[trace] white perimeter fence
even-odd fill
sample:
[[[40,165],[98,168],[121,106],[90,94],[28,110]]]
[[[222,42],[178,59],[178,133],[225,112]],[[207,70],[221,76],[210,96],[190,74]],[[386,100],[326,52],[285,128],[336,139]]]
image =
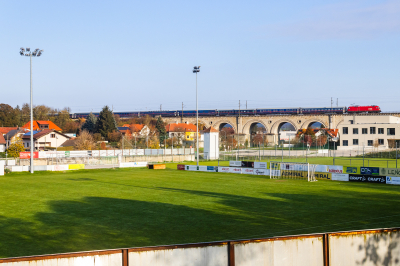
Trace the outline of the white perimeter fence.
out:
[[[271,266],[331,266],[335,265],[347,266],[362,265],[366,266],[389,265],[398,265],[400,261],[400,228],[383,229],[316,234],[233,241],[150,247],[60,254],[14,258],[0,259],[0,266],[50,266],[54,265],[73,266],[179,266],[193,265],[212,266],[252,266],[256,265]]]

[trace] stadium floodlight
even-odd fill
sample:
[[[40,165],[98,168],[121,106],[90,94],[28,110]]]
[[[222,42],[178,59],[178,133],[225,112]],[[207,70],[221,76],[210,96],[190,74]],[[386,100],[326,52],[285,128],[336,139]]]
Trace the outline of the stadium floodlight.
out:
[[[196,75],[196,136],[197,144],[196,142],[197,152],[197,168],[199,165],[199,132],[198,111],[198,101],[197,78],[197,73],[200,72],[200,66],[194,66],[193,71]]]
[[[30,58],[30,172],[32,173],[34,172],[33,167],[33,149],[35,148],[33,140],[33,101],[32,80],[32,57],[39,57],[43,51],[38,48],[37,48],[32,52],[31,53],[30,48],[25,48],[21,47],[20,50],[20,55],[23,56],[29,56]],[[24,52],[26,51],[27,53]]]

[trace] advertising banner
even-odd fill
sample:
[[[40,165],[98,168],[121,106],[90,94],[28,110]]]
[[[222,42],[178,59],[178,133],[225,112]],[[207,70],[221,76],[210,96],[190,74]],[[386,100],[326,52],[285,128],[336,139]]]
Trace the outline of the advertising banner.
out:
[[[242,172],[242,168],[232,167],[230,167],[229,171],[231,172],[229,173],[234,173],[241,174]]]
[[[315,178],[319,179],[332,180],[332,175],[334,174],[330,173],[317,173],[316,171],[315,176]]]
[[[0,165],[0,176],[4,176],[4,165]]]
[[[186,170],[193,171],[197,171],[197,165],[186,165]]]
[[[20,152],[20,159],[30,159],[30,152]],[[39,152],[33,152],[33,158],[35,159],[39,158]]]
[[[85,167],[85,165],[83,164],[70,164],[68,168],[70,169],[68,170],[75,170],[84,169]]]
[[[211,166],[207,166],[207,172],[216,172],[217,168],[218,167]]]
[[[358,167],[345,166],[344,169],[344,173],[349,174],[360,174],[360,172],[358,168]]]
[[[379,168],[377,167],[360,167],[360,173],[363,175],[379,175]]]
[[[242,174],[252,174],[253,176],[254,172],[254,168],[242,168]]]
[[[315,172],[324,173],[328,173],[328,169],[329,170],[327,165],[316,165]]]
[[[281,176],[281,171],[279,170],[270,170],[270,175],[275,176]]]
[[[241,167],[241,161],[230,161],[229,164],[229,166],[234,167]]]
[[[69,170],[69,166],[67,165],[54,165],[53,167],[53,171],[64,171]]]
[[[339,174],[343,173],[343,166],[335,165],[329,165],[328,168],[328,172],[331,173],[335,173]]]
[[[230,167],[218,167],[218,172],[229,173],[230,171]]]
[[[282,177],[293,178],[306,178],[308,177],[308,173],[305,171],[297,171],[285,170],[281,170],[281,175]]]
[[[393,177],[387,176],[386,179],[386,184],[396,185],[400,185],[400,177]]]
[[[254,168],[257,169],[266,169],[267,167],[267,163],[265,162],[254,162]]]
[[[349,174],[349,181],[356,182],[362,182],[379,183],[383,183],[383,185],[386,181],[386,177],[381,176],[363,175],[359,175]]]
[[[254,168],[254,162],[248,161],[242,161],[241,163],[241,167]]]
[[[179,164],[177,166],[177,170],[185,170],[185,165]]]
[[[265,175],[269,176],[270,174],[269,169],[254,169],[254,175]]]
[[[400,168],[380,168],[380,175],[383,175],[393,177],[400,177]]]
[[[207,171],[207,166],[199,166],[198,169],[198,171]]]
[[[295,164],[281,163],[280,166],[280,170],[284,170],[301,171],[308,171],[308,165],[306,164]]]
[[[349,174],[333,174],[335,173],[331,174],[332,176],[332,180],[337,181],[349,181]]]

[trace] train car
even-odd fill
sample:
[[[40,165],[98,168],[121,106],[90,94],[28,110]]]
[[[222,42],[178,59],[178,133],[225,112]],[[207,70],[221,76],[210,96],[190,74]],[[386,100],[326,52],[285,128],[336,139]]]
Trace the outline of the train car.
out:
[[[380,107],[375,105],[367,106],[361,106],[355,105],[357,106],[351,106],[347,108],[347,113],[380,113],[381,111]]]
[[[311,108],[300,108],[301,111],[299,112],[302,114],[324,114],[326,113],[331,114],[329,113],[341,114],[345,113],[346,109],[346,107],[313,107]]]

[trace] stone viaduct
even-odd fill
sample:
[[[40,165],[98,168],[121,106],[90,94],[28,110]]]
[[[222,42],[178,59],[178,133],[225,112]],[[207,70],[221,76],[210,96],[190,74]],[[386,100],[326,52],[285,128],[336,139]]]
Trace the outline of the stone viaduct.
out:
[[[199,122],[208,127],[211,126],[220,131],[224,125],[229,124],[234,129],[235,133],[239,133],[240,137],[240,143],[250,139],[251,127],[259,123],[265,127],[266,133],[269,137],[269,143],[277,143],[280,128],[283,124],[288,123],[292,124],[296,131],[300,129],[306,129],[313,123],[318,122],[322,124],[322,126],[326,128],[337,129],[342,121],[343,121],[345,116],[354,116],[350,114],[323,114],[319,115],[287,115],[253,116],[242,116],[238,117],[234,116],[229,116],[199,117]],[[196,117],[166,117],[162,119],[167,123],[189,123],[196,124]],[[381,113],[380,115],[391,115],[400,116],[399,114],[389,114]],[[372,114],[363,114],[367,116]]]

